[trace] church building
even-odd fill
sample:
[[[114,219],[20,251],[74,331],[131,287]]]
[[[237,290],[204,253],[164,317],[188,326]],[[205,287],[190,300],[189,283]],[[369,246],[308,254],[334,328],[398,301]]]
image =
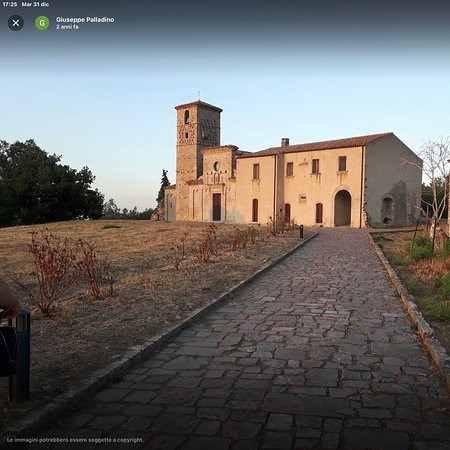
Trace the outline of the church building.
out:
[[[359,228],[368,227],[404,226],[412,223],[419,214],[414,205],[418,202],[421,189],[421,170],[407,161],[418,163],[422,160],[391,132],[326,141],[291,145],[288,138],[281,138],[281,145],[254,152],[241,151],[236,145],[220,145],[220,117],[222,109],[199,100],[177,106],[176,184],[165,188],[165,220],[217,222],[244,224],[267,224],[274,217],[284,220],[293,220],[306,226],[322,226],[326,227],[347,226]]]

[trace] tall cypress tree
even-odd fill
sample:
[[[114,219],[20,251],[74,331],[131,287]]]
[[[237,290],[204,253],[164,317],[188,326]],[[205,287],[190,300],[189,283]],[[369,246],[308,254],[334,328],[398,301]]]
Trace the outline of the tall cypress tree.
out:
[[[158,203],[162,200],[164,199],[164,188],[170,186],[170,184],[169,180],[167,176],[168,171],[164,169],[162,171],[161,186],[158,195],[157,199],[156,199]]]

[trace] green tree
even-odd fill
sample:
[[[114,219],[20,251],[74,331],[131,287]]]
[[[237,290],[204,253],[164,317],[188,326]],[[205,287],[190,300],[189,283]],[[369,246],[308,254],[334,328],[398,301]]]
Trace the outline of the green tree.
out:
[[[168,171],[164,169],[162,171],[161,186],[158,195],[157,200],[156,198],[157,203],[160,203],[164,198],[164,188],[170,186],[170,184],[169,180],[167,176]]]
[[[151,218],[151,214],[152,216],[154,210],[151,208],[149,208],[139,213],[137,218],[140,220],[148,220]]]
[[[128,215],[128,219],[129,219],[133,220],[138,219],[138,213],[136,205],[132,210],[129,210]]]
[[[102,219],[120,219],[121,217],[121,213],[114,199],[110,198],[103,206]]]
[[[104,196],[97,189],[93,190],[91,186],[95,178],[87,166],[78,171],[60,163],[62,157],[49,154],[37,146],[34,140],[10,144],[5,141],[0,141],[0,226],[19,225],[75,219],[96,219],[101,217]]]
[[[126,208],[120,210],[116,203],[114,199],[111,198],[104,204],[102,218],[105,219],[116,219],[139,220],[146,220],[150,219],[153,209],[146,209],[142,212],[138,211],[136,205],[133,209],[129,210]]]

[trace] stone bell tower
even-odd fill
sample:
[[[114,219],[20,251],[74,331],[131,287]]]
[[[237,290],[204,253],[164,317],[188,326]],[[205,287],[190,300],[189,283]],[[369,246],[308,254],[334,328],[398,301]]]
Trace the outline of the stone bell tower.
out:
[[[189,216],[189,190],[188,181],[195,180],[202,175],[203,169],[203,160],[201,150],[204,148],[220,146],[220,114],[223,110],[200,100],[189,103],[176,106],[177,116],[176,174],[176,220],[188,220]]]

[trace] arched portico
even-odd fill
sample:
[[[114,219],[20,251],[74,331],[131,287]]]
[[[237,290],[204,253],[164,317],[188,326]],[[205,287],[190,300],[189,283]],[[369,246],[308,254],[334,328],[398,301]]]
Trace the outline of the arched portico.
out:
[[[350,193],[346,190],[341,190],[336,193],[334,201],[334,227],[343,226],[350,226],[351,222],[351,197]]]

